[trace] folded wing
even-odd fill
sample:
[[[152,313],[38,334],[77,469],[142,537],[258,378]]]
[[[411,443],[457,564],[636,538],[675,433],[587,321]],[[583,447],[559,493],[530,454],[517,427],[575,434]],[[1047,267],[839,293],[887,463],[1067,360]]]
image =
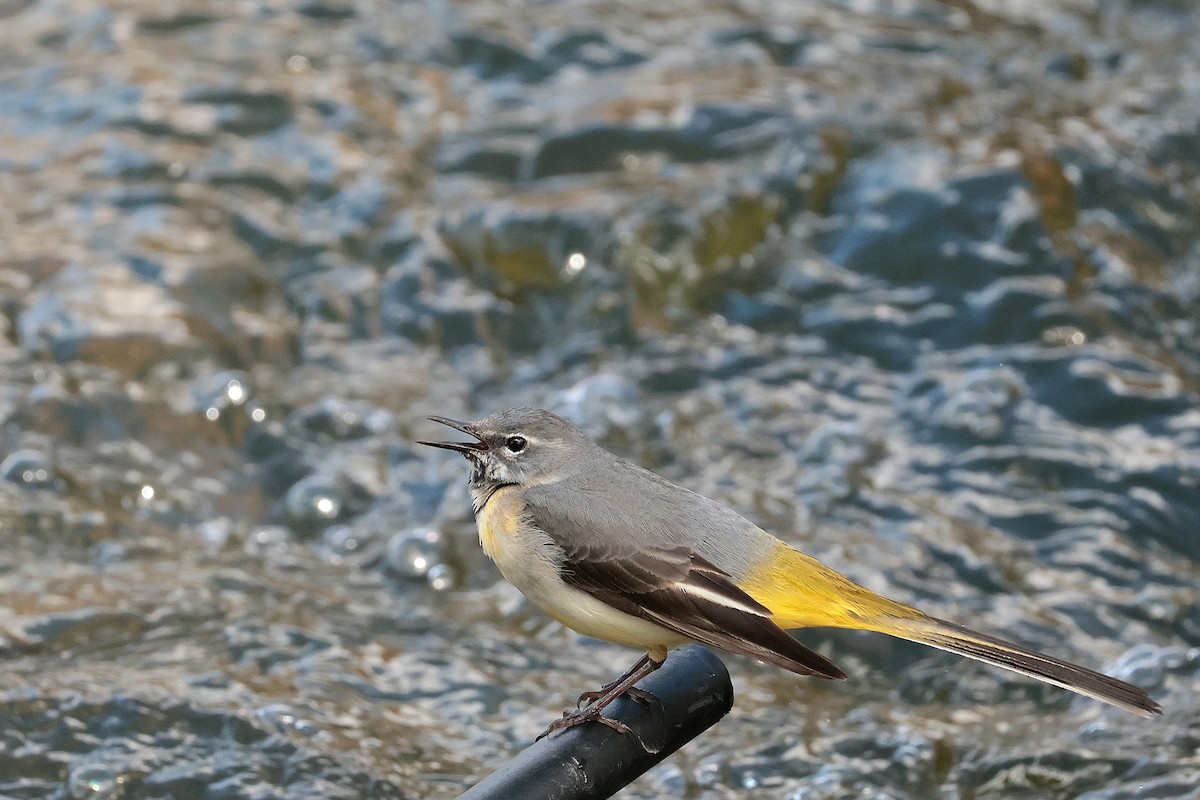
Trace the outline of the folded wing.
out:
[[[564,551],[563,578],[570,585],[627,614],[647,620],[705,644],[736,653],[747,655],[800,674],[843,680],[846,674],[829,660],[801,644],[773,621],[771,612],[738,587],[732,578],[686,546],[665,546],[632,541],[622,536],[605,536],[595,531],[577,530],[575,522],[538,505],[536,493],[526,493],[526,511],[535,525],[549,534]]]

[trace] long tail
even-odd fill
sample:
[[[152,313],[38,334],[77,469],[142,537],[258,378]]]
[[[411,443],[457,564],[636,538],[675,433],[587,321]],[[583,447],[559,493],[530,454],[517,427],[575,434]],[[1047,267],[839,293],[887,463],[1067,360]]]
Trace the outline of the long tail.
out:
[[[922,615],[918,618],[882,620],[876,621],[868,628],[928,645],[1013,671],[1118,707],[1146,718],[1162,713],[1161,707],[1141,688],[1089,669],[1036,652],[948,621]]]
[[[1044,655],[992,636],[930,616],[908,606],[881,597],[779,541],[756,569],[746,576],[744,588],[757,601],[772,611],[774,621],[783,628],[817,627],[822,626],[875,631],[942,649],[1016,672],[1113,705],[1143,717],[1162,713],[1161,707],[1143,689],[1089,669]]]

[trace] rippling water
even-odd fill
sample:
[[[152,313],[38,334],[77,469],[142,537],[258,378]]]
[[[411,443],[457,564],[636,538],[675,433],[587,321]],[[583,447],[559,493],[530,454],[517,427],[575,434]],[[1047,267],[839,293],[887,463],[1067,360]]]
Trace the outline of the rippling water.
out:
[[[526,604],[477,549],[461,461],[414,446],[428,412],[468,418],[522,403],[566,413],[616,451],[727,504],[880,592],[1138,682],[1162,701],[1167,716],[1148,722],[1022,679],[880,636],[815,630],[803,635],[852,674],[833,685],[730,657],[738,698],[729,718],[625,792],[629,798],[1185,798],[1200,784],[1200,97],[1200,16],[1185,2],[1000,2],[538,3],[0,0],[0,665],[0,795],[22,798],[451,797],[522,748],[581,691],[612,678],[638,654],[573,636]]]

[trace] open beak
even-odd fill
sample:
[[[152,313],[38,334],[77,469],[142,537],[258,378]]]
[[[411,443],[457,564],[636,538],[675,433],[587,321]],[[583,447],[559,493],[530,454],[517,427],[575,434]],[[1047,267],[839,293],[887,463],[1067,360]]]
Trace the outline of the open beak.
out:
[[[461,422],[438,416],[428,416],[427,419],[463,432],[474,437],[477,441],[469,442],[440,442],[420,441],[416,443],[439,448],[451,450],[467,455],[488,451],[488,446],[474,431],[470,423]]]

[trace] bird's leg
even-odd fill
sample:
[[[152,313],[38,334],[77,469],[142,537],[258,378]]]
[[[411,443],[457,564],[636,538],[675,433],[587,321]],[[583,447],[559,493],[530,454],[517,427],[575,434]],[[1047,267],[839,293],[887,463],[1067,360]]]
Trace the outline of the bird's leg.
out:
[[[595,695],[586,706],[565,712],[561,718],[553,722],[537,739],[539,740],[553,731],[573,727],[589,721],[596,721],[620,733],[631,733],[630,728],[621,722],[604,716],[600,713],[617,698],[633,689],[635,684],[659,668],[666,661],[656,661],[647,654],[641,659],[624,675],[598,692],[590,693]],[[651,696],[643,691],[636,690],[643,699]]]
[[[598,690],[582,692],[577,701],[577,708],[581,708],[587,703],[593,702],[624,681],[631,675],[646,666],[650,659],[650,655],[646,654],[628,670],[624,674],[613,681],[606,684]],[[625,692],[637,700],[646,700],[652,696],[642,690],[630,686]]]

